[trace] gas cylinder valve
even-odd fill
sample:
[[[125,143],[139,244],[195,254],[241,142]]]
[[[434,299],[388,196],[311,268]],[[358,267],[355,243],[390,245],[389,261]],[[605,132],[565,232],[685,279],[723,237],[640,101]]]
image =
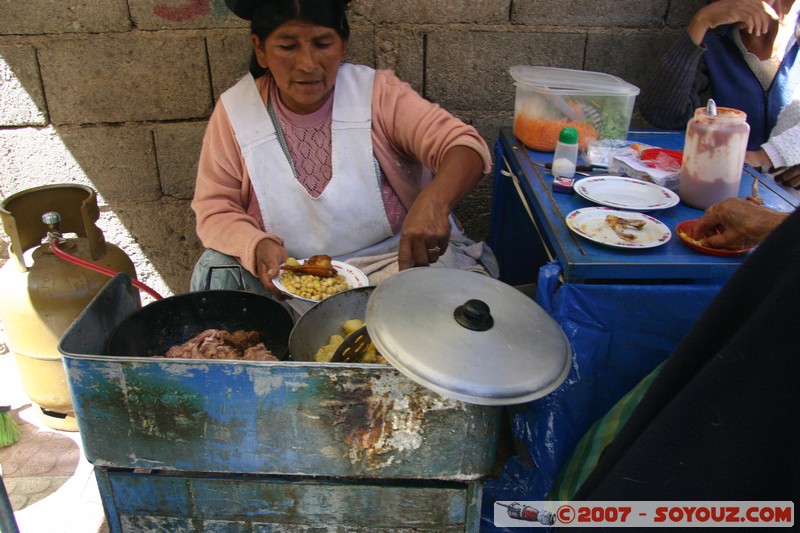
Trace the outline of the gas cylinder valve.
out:
[[[62,243],[66,241],[60,231],[60,227],[61,217],[59,213],[54,211],[43,213],[42,218],[43,223],[47,225],[48,230],[47,234],[48,242],[55,240],[59,243]]]
[[[61,218],[59,213],[54,211],[50,211],[42,215],[42,221],[49,226],[57,226],[60,224]]]

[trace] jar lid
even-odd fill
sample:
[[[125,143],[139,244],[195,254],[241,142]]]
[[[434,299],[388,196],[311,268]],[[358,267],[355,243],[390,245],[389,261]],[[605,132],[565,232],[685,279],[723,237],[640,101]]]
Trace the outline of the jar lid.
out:
[[[574,127],[568,126],[562,129],[559,136],[559,142],[566,144],[578,144],[578,131]]]
[[[700,120],[721,122],[722,123],[745,123],[747,119],[747,114],[741,110],[733,108],[716,106],[715,108],[716,114],[709,114],[709,106],[703,106],[695,109],[694,118]]]
[[[561,384],[569,372],[571,360],[571,347],[559,325],[532,299],[515,288],[483,274],[455,269],[422,267],[406,270],[394,275],[376,287],[367,304],[366,321],[368,332],[378,351],[398,370],[412,380],[444,396],[480,405],[510,405],[534,400],[551,392]]]

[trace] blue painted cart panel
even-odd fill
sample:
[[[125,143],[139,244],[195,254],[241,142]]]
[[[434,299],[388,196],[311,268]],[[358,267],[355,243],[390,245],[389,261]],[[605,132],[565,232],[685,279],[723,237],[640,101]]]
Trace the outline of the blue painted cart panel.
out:
[[[422,484],[389,482],[383,483],[353,483],[346,480],[245,476],[194,476],[175,474],[142,474],[102,470],[102,483],[114,496],[116,502],[114,520],[123,531],[222,531],[276,531],[279,524],[286,531],[297,531],[304,527],[323,532],[345,526],[352,530],[377,531],[454,531],[477,530],[467,525],[478,521],[474,505],[480,502],[480,484],[473,484],[468,491],[462,484],[441,482]]]

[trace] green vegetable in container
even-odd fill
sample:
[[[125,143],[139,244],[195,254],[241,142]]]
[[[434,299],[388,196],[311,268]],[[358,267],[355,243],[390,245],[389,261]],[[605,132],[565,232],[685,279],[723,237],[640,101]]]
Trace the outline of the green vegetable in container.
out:
[[[616,97],[604,97],[600,106],[601,122],[599,133],[599,138],[606,138],[623,139],[627,138],[630,116],[627,109],[627,100]]]

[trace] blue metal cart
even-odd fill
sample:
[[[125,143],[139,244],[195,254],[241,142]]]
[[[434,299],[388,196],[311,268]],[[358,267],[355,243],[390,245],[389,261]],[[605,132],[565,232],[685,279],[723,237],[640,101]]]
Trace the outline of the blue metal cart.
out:
[[[214,361],[109,356],[106,346],[114,327],[139,308],[138,296],[125,275],[118,275],[103,289],[62,338],[60,345],[86,456],[94,467],[110,531],[326,531],[342,526],[354,531],[478,531],[481,511],[481,481],[495,466],[501,410],[446,399],[421,387],[388,366],[293,362]]]

